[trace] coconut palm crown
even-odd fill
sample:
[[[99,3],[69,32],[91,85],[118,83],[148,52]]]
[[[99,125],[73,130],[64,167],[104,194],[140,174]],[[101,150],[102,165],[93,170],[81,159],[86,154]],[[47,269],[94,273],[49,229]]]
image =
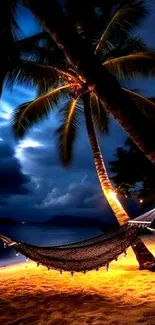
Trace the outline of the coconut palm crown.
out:
[[[66,61],[61,51],[45,32],[42,36],[42,41],[41,46],[36,46],[35,51],[33,46],[33,55],[30,55],[31,49],[26,49],[24,59],[20,57],[13,66],[8,75],[8,85],[15,83],[25,83],[30,86],[34,85],[37,86],[39,96],[34,101],[22,104],[14,110],[12,120],[15,133],[17,137],[22,137],[32,125],[46,116],[58,105],[63,116],[62,124],[58,131],[59,135],[62,162],[66,165],[71,161],[73,144],[77,131],[79,114],[83,112],[82,100],[85,93],[90,93],[90,106],[94,123],[96,128],[103,132],[108,132],[109,115],[106,110],[95,93],[95,85],[87,87],[86,81],[82,79]],[[81,36],[91,43],[92,49],[96,55],[98,55],[104,66],[108,69],[123,83],[123,80],[135,79],[139,76],[155,76],[155,53],[146,46],[140,37],[134,36],[133,30],[141,21],[145,16],[147,12],[145,7],[143,1],[117,1],[112,0],[103,6],[99,1],[94,1],[94,5],[90,6],[90,14],[84,19],[78,6],[79,0],[72,7],[72,2],[68,0],[66,6],[68,13],[74,21]],[[138,108],[149,118],[153,119],[155,114],[155,104],[143,96],[129,89],[124,88],[127,94],[136,104]],[[94,28],[92,31],[92,20],[94,24]],[[60,102],[61,97],[63,103],[61,107]]]

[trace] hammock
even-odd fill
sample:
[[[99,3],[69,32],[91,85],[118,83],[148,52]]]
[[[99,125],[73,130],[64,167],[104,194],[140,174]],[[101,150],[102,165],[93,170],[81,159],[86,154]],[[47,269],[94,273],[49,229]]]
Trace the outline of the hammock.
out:
[[[144,227],[148,228],[154,231],[153,226],[155,218],[155,209],[146,214],[133,220],[122,226],[118,229],[107,234],[98,236],[93,238],[76,243],[66,245],[47,247],[40,247],[13,240],[2,235],[0,235],[0,239],[6,244],[13,247],[16,251],[21,253],[32,260],[39,264],[45,265],[49,269],[53,269],[61,271],[70,271],[72,275],[74,272],[85,272],[93,269],[97,269],[103,266],[107,266],[108,267],[109,263],[115,259],[117,259],[120,254],[125,253],[127,248],[135,242],[135,241],[140,235]]]

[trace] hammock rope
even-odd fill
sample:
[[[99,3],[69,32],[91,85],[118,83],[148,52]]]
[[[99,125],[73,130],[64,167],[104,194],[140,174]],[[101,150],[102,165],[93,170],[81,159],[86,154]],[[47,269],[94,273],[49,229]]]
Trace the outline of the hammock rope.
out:
[[[86,240],[81,246],[72,246],[72,243],[66,247],[61,246],[49,247],[39,247],[27,244],[20,242],[15,242],[7,238],[8,242],[8,245],[10,245],[18,252],[22,254],[36,262],[36,263],[44,265],[50,269],[60,270],[74,272],[84,272],[106,266],[115,259],[117,259],[120,254],[125,253],[127,248],[135,241],[140,234],[143,228],[139,228],[132,226],[122,226],[115,234],[111,233],[108,238],[104,238],[104,235],[98,236],[97,238],[93,238],[93,244],[89,239],[89,244]],[[3,236],[0,237],[3,241],[5,240]]]
[[[155,208],[151,212],[137,218],[135,218],[133,223],[131,222],[122,226],[118,229],[107,234],[98,236],[79,242],[65,245],[48,247],[40,247],[32,245],[27,244],[19,241],[15,241],[0,234],[0,239],[6,244],[13,247],[16,251],[24,255],[37,263],[45,266],[49,269],[59,270],[60,272],[64,271],[75,272],[84,272],[95,269],[97,270],[101,267],[106,266],[108,267],[109,263],[117,259],[119,255],[126,252],[127,248],[133,244],[140,235],[144,227],[151,229],[151,225],[155,218]]]

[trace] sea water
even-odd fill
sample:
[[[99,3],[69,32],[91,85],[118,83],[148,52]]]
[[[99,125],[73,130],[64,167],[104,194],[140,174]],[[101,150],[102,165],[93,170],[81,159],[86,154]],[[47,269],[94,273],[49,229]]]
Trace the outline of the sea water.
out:
[[[101,234],[101,230],[97,228],[90,227],[70,228],[53,227],[50,225],[31,225],[22,224],[18,225],[0,225],[0,233],[11,238],[16,241],[22,241],[29,244],[40,246],[45,246],[60,245],[69,243],[76,242]],[[7,264],[17,263],[24,260],[26,258],[20,254],[17,257],[14,249],[9,247],[4,248],[3,244],[0,240],[0,266],[9,265]]]

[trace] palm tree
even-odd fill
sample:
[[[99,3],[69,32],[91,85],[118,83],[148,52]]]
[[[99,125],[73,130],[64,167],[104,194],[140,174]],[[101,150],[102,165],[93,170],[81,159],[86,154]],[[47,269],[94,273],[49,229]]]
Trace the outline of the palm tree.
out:
[[[64,117],[62,124],[58,131],[59,137],[61,159],[66,166],[71,162],[72,154],[73,142],[76,136],[77,120],[79,113],[84,112],[87,130],[90,141],[97,173],[101,186],[102,190],[108,201],[118,220],[121,224],[127,221],[129,217],[118,200],[108,177],[104,163],[102,158],[95,131],[94,126],[101,131],[107,131],[109,118],[107,111],[94,91],[94,87],[88,87],[84,80],[73,70],[71,66],[66,65],[66,61],[57,59],[63,53],[57,51],[55,56],[55,49],[49,53],[48,49],[41,48],[42,60],[44,55],[46,59],[46,64],[19,60],[16,69],[12,70],[10,75],[11,81],[16,82],[24,81],[36,84],[39,88],[39,92],[45,92],[34,101],[20,105],[14,113],[13,118],[14,131],[18,137],[24,136],[29,127],[45,116],[47,116],[56,103],[58,106],[60,97],[67,100],[62,110]],[[126,89],[124,90],[136,101],[140,108],[153,114],[155,104],[150,101],[146,98]],[[129,53],[132,49],[131,44],[136,44],[137,48],[143,49],[143,53],[149,53],[146,48],[139,39],[130,39],[127,44],[122,44]],[[143,253],[145,248],[145,258],[154,261],[153,256],[149,253],[144,245],[140,242],[139,246],[143,248]],[[47,61],[55,62],[55,66],[47,65]],[[142,262],[135,248],[134,248],[142,268]],[[109,59],[106,55],[105,65],[109,63]],[[126,48],[129,43],[129,49]],[[38,48],[38,53],[41,51]]]
[[[22,136],[30,125],[34,123],[44,115],[48,115],[53,103],[56,104],[58,99],[56,95],[62,93],[66,96],[66,90],[69,89],[74,96],[67,106],[66,117],[64,124],[59,131],[61,143],[62,157],[66,165],[71,157],[72,141],[74,138],[76,128],[74,124],[74,111],[79,106],[78,102],[81,98],[83,102],[87,128],[92,148],[97,171],[101,186],[120,223],[124,222],[129,218],[118,201],[108,178],[95,134],[94,125],[106,130],[106,123],[107,113],[103,104],[102,96],[98,96],[93,82],[86,84],[87,79],[84,78],[83,73],[84,66],[80,67],[81,75],[75,71],[71,59],[68,64],[65,59],[68,54],[60,49],[44,34],[38,35],[31,39],[31,46],[29,46],[29,40],[23,40],[16,42],[17,48],[21,50],[27,44],[25,51],[29,59],[33,44],[33,59],[37,59],[39,63],[21,60],[19,54],[10,66],[8,75],[9,85],[17,81],[38,86],[38,92],[42,96],[35,101],[22,106],[17,109],[14,121],[15,130],[18,136]],[[134,77],[138,74],[149,75],[151,70],[154,76],[154,54],[150,52],[139,39],[133,38],[126,35],[122,25],[123,37],[121,34],[118,40],[116,37],[122,13],[122,6],[119,7],[118,14],[113,16],[112,23],[110,21],[106,26],[106,32],[102,33],[95,44],[95,48],[91,47],[98,57],[95,61],[99,68],[98,59],[103,62],[101,69],[105,66],[115,74],[120,77]],[[154,105],[145,98],[133,92],[126,89],[128,102],[136,102],[138,108],[136,117],[142,116],[141,121],[147,125],[147,120],[144,116],[144,113],[150,116],[154,116]],[[154,266],[154,259],[152,255],[140,240],[134,248],[136,254],[142,268],[147,260],[150,262],[149,267]],[[35,41],[45,37],[51,50],[36,47]],[[83,38],[86,38],[82,24],[78,24],[77,27]],[[112,4],[110,4],[102,15],[105,21]],[[93,29],[87,39],[89,46],[93,35]],[[110,39],[116,30],[113,44],[111,38],[108,43],[108,36]],[[89,18],[94,19],[91,10]],[[115,97],[120,94],[120,88],[115,88],[119,90]],[[127,15],[128,10],[124,10],[123,14]],[[89,22],[85,28],[93,25]],[[140,257],[143,250],[143,261]],[[103,25],[98,22],[96,27]],[[137,20],[137,15],[135,18],[134,27]],[[119,18],[119,22],[115,21],[115,18]],[[72,73],[68,73],[68,69],[71,69]],[[138,109],[142,106],[143,112]],[[133,14],[134,8],[129,12]],[[55,89],[49,90],[53,85]],[[45,95],[41,93],[48,91]],[[73,127],[68,126],[73,123]],[[125,22],[129,21],[125,18]],[[106,51],[102,51],[104,47]],[[112,77],[111,81],[115,81]],[[67,125],[67,129],[63,126]],[[133,1],[134,6],[136,1]],[[122,107],[120,101],[120,108]]]
[[[137,26],[146,13],[145,7],[143,1],[139,0],[132,0],[128,1],[114,0],[110,0],[111,8],[108,4],[108,1],[105,2],[105,8],[100,15],[101,1],[97,1],[99,9],[99,18],[104,18],[104,22],[106,27],[101,35],[100,40],[96,49],[96,55],[94,55],[94,50],[91,50],[89,41],[82,36],[78,32],[71,20],[64,13],[56,0],[51,1],[47,0],[38,2],[37,0],[25,0],[24,2],[35,15],[62,51],[67,60],[82,77],[86,82],[89,87],[94,86],[94,91],[106,108],[123,127],[138,146],[153,163],[155,162],[155,146],[152,140],[154,136],[154,124],[146,119],[143,113],[137,107],[128,95],[121,88],[115,78],[110,71],[113,71],[113,67],[110,61],[106,66],[102,64],[101,58],[99,58],[98,49],[113,50],[117,42],[118,36],[123,42],[125,37]],[[141,56],[141,54],[137,55],[133,50],[132,56],[126,58],[126,54],[122,56],[120,62],[117,61],[117,73],[119,76],[120,66],[124,68],[122,73],[127,75],[129,65],[134,67],[134,75],[141,74],[146,75],[150,74],[154,75],[154,71],[153,67],[154,57],[145,55]],[[102,28],[104,24],[99,24]],[[107,41],[110,36],[110,42]],[[145,127],[145,132],[143,131]]]

